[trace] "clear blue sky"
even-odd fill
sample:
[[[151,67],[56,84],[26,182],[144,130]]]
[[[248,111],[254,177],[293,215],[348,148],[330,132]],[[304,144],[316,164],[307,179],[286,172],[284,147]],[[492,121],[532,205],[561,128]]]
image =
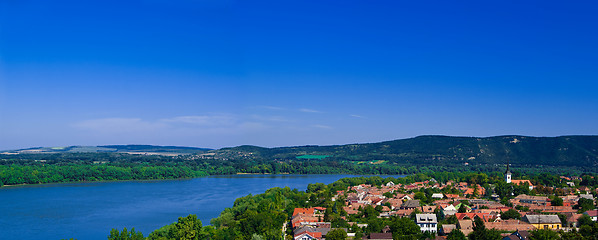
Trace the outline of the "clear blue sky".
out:
[[[594,1],[237,1],[218,0],[57,1],[27,0],[23,1],[0,1],[0,150],[40,146],[130,144],[178,145],[216,148],[246,144],[263,146],[318,145],[372,142],[432,134],[466,136],[488,136],[512,134],[543,136],[598,133],[598,3]]]

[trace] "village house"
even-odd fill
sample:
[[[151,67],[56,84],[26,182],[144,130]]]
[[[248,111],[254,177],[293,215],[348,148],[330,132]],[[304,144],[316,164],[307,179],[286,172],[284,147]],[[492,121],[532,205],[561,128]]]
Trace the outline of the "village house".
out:
[[[502,240],[526,240],[530,239],[531,235],[529,231],[519,230],[516,231],[510,235],[504,237]]]
[[[524,194],[520,194],[522,195],[519,195],[513,199],[509,200],[513,205],[547,205],[550,201],[551,200],[544,196],[531,196]]]
[[[583,214],[588,216],[590,217],[592,221],[598,221],[598,210],[589,210],[583,213]]]
[[[520,185],[526,185],[527,183],[529,190],[533,190],[534,186],[532,184],[530,180],[511,180],[512,183],[519,186]]]
[[[381,233],[370,233],[368,237],[363,239],[380,240],[386,240],[393,239],[391,231],[389,226],[388,225],[383,228]]]
[[[514,219],[509,219],[507,220],[499,220],[492,222],[485,222],[485,225],[487,229],[495,229],[501,231],[513,231],[522,230],[531,231],[537,229],[531,224],[520,220]]]
[[[561,222],[558,216],[556,215],[526,215],[521,219],[531,224],[538,229],[546,229],[557,230],[561,229]]]
[[[441,193],[433,193],[431,197],[433,198],[440,199],[444,198],[444,195]]]
[[[447,206],[443,208],[443,211],[444,215],[448,216],[453,215],[455,215],[458,211],[458,210],[454,205],[450,204],[447,205]]]
[[[471,213],[456,213],[455,215],[458,220],[467,219],[469,219],[474,220],[476,216],[477,217],[481,218],[484,222],[487,222],[492,218],[490,214],[486,213],[473,213],[469,212]]]
[[[571,228],[572,227],[577,226],[578,220],[583,214],[571,213],[566,213],[565,215],[567,218],[567,222]]]
[[[469,219],[461,219],[463,220],[459,220],[457,226],[466,236],[473,232],[473,220]]]
[[[416,214],[416,221],[415,221],[418,226],[420,226],[420,230],[423,232],[427,231],[435,233],[437,232],[437,224],[438,224],[436,215],[434,214]]]
[[[294,240],[322,240],[322,233],[318,232],[314,232],[304,231],[304,232],[294,235]]]
[[[295,208],[291,219],[292,227],[295,228],[305,226],[317,226],[319,223],[321,226],[324,213],[327,208],[319,207],[315,207],[311,208]]]
[[[473,185],[465,190],[464,193],[466,196],[469,195],[474,195],[481,196],[485,195],[486,191],[485,188],[484,188],[478,184],[474,185]]]
[[[446,235],[448,235],[452,230],[457,229],[457,225],[455,224],[443,224],[441,229],[439,229],[439,233]]]
[[[407,200],[401,205],[401,209],[407,209],[412,210],[416,208],[420,207],[420,203],[419,200]]]
[[[392,234],[393,233],[370,233],[370,235],[366,238],[364,239],[377,240],[388,240],[393,239]]]

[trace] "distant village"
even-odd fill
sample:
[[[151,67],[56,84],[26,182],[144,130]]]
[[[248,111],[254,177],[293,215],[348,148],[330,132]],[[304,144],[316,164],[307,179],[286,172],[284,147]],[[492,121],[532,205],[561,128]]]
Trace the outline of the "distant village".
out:
[[[376,207],[380,213],[378,218],[403,217],[409,218],[417,224],[422,232],[431,232],[435,239],[447,239],[447,235],[456,228],[466,236],[473,231],[474,219],[478,218],[482,220],[486,228],[500,231],[505,240],[512,239],[529,239],[530,231],[542,229],[570,231],[578,227],[578,219],[585,215],[595,222],[598,216],[598,212],[595,208],[595,198],[591,193],[597,190],[584,187],[576,187],[574,182],[579,178],[561,176],[561,180],[566,182],[571,188],[566,189],[567,193],[555,201],[556,196],[534,196],[523,194],[511,197],[506,204],[500,203],[499,195],[486,193],[486,189],[477,184],[449,181],[445,183],[439,183],[435,179],[403,185],[390,182],[380,186],[375,186],[364,184],[349,187],[345,190],[337,192],[332,199],[337,204],[342,200],[343,208],[347,215],[358,214],[368,206]],[[295,208],[290,222],[295,240],[303,240],[326,239],[327,234],[334,229],[329,222],[323,221],[326,208],[321,207]],[[381,232],[364,235],[360,239],[393,239],[392,232],[387,225]],[[507,169],[504,178],[505,182],[520,186],[527,186],[531,191],[535,186],[528,180],[521,180],[511,179],[511,172]],[[425,204],[417,198],[417,192],[428,188],[439,191],[431,195],[432,201],[428,200],[429,204]],[[582,198],[592,202],[593,209],[582,212],[574,208]],[[439,193],[443,188],[455,188],[460,191],[455,194]],[[349,229],[343,228],[349,239],[355,239],[355,233]],[[349,225],[355,225],[365,228],[367,224],[349,221]],[[440,223],[439,218],[452,220]],[[557,202],[556,206],[552,204]]]

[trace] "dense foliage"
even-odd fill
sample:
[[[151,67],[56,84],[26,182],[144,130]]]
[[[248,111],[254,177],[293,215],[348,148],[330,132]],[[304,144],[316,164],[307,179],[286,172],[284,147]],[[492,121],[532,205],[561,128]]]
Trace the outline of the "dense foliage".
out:
[[[312,146],[269,148],[263,148],[251,146],[243,146],[218,150],[220,153],[232,156],[246,155],[258,159],[293,159],[300,155],[328,155],[327,159],[342,162],[346,161],[366,163],[372,161],[385,161],[391,164],[433,165],[438,166],[470,164],[482,164],[486,165],[503,164],[508,160],[519,167],[543,165],[550,166],[578,166],[584,171],[595,171],[598,166],[598,136],[529,137],[525,136],[502,136],[482,138],[470,137],[426,136],[420,136],[414,138],[367,144],[354,144],[335,146]]]

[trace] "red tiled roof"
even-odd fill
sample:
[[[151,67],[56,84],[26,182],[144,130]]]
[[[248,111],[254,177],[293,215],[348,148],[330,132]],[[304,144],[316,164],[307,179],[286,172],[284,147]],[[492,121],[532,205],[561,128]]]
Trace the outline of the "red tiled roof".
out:
[[[589,210],[585,212],[588,216],[593,217],[594,217],[598,216],[598,210]]]

